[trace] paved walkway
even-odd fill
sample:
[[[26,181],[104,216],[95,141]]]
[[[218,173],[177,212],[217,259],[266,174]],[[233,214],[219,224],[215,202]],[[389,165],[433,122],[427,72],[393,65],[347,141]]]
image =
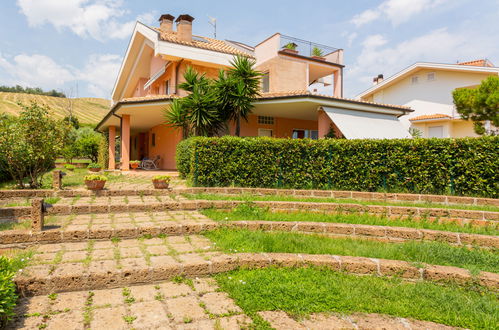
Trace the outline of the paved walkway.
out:
[[[153,285],[144,285],[104,290],[86,291],[79,291],[41,296],[37,296],[22,300],[17,309],[18,316],[9,327],[15,329],[107,329],[236,329],[247,328],[251,323],[251,319],[242,313],[241,309],[223,292],[215,292],[218,288],[214,280],[207,278],[187,280],[182,283],[164,282]]]

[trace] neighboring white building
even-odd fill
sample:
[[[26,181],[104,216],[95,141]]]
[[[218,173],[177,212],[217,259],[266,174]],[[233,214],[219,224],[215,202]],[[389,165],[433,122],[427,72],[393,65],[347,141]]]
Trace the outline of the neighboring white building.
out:
[[[487,59],[456,64],[425,63],[419,62],[386,79],[381,75],[374,79],[374,85],[357,96],[357,99],[364,101],[402,105],[412,108],[414,112],[399,119],[407,127],[411,127],[420,130],[423,137],[458,137],[477,136],[473,129],[473,125],[471,121],[462,120],[456,111],[453,103],[452,92],[459,88],[473,88],[478,86],[483,80],[492,75],[499,75],[499,67],[494,67]]]

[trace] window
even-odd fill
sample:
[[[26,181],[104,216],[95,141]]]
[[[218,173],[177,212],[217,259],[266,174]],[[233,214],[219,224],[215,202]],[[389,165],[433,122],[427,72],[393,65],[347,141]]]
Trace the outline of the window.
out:
[[[156,146],[156,137],[155,133],[152,133],[151,140],[151,144],[153,147]]]
[[[274,125],[274,117],[266,116],[258,116],[258,124]]]
[[[295,139],[299,139],[308,138],[316,140],[318,139],[318,130],[308,130],[298,129],[294,129],[293,131],[292,138]]]
[[[427,76],[427,81],[434,81],[436,78],[436,76],[434,72],[430,72],[432,73],[428,73]]]
[[[170,80],[167,80],[165,83],[165,95],[170,95]]]
[[[266,93],[267,91],[268,93],[270,88],[269,83],[269,72],[266,72],[262,74],[262,92]]]
[[[261,137],[271,137],[273,136],[273,132],[272,129],[258,129],[258,136]]]
[[[443,138],[443,126],[432,126],[434,127],[429,127],[428,132],[428,137],[431,138]]]
[[[414,86],[414,84],[418,84],[419,80],[419,77],[418,76],[414,76],[411,78],[411,82]]]

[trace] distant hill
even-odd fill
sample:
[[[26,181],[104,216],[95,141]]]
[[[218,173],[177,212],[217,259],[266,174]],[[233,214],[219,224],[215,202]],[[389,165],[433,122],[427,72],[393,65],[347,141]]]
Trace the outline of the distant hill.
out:
[[[44,104],[48,106],[56,118],[63,118],[68,115],[67,108],[68,110],[70,99],[72,102],[73,114],[79,119],[80,123],[96,124],[108,113],[110,105],[110,101],[102,98],[76,98],[72,99],[57,97],[19,93],[0,92],[0,113],[6,113],[18,115],[21,109],[17,103],[20,102],[25,104],[29,104],[33,100],[40,104]]]

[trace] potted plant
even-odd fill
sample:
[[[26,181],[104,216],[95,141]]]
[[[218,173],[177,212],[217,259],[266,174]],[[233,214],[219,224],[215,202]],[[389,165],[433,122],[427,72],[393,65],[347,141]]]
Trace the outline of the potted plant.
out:
[[[321,60],[325,60],[324,55],[324,53],[322,49],[317,47],[318,46],[314,46],[314,48],[312,50],[312,58],[318,59]]]
[[[157,175],[152,178],[152,181],[155,189],[167,189],[171,180],[171,177],[166,175]]]
[[[283,46],[283,51],[289,53],[294,54],[298,54],[298,51],[296,49],[298,45],[296,43],[290,42]]]
[[[139,166],[141,162],[138,160],[133,160],[129,162],[130,166],[133,170],[136,170]]]
[[[84,177],[85,184],[89,190],[102,190],[104,187],[107,180],[107,177],[102,175],[98,175],[92,174],[94,175],[88,175]]]
[[[101,166],[99,164],[95,163],[91,163],[86,167],[92,172],[99,172],[101,170]]]
[[[76,166],[72,164],[65,164],[64,167],[66,170],[73,171],[75,170]]]

